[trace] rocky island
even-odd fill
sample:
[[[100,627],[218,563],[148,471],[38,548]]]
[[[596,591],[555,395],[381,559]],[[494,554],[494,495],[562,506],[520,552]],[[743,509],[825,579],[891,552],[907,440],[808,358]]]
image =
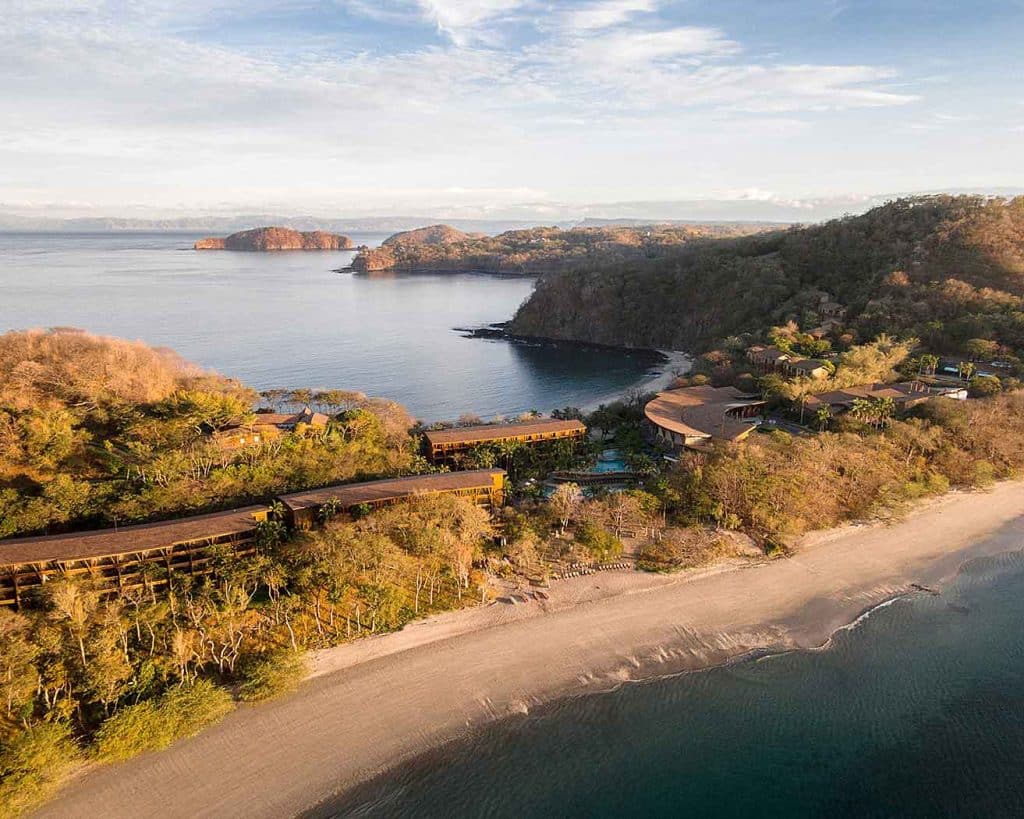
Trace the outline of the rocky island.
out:
[[[199,240],[193,245],[196,250],[269,251],[304,250],[308,251],[325,250],[340,250],[352,248],[353,244],[349,237],[322,231],[303,232],[283,227],[262,227],[234,233],[224,238],[211,237]]]
[[[531,275],[572,268],[592,261],[623,262],[662,256],[671,249],[698,239],[742,235],[764,230],[763,224],[735,225],[713,224],[673,225],[662,224],[636,227],[600,227],[563,229],[547,227],[508,231],[495,236],[466,233],[446,225],[437,225],[394,234],[378,248],[361,248],[350,268],[358,272],[397,270],[408,272],[477,272]]]

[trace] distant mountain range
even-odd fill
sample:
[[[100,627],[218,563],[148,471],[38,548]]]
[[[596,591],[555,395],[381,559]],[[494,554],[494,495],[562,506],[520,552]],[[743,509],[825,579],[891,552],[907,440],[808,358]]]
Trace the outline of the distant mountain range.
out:
[[[544,226],[570,227],[575,226],[600,227],[664,224],[692,225],[709,223],[747,225],[751,223],[772,224],[815,223],[842,216],[862,213],[895,199],[911,195],[938,193],[934,191],[883,194],[871,196],[824,196],[805,198],[784,198],[765,192],[754,191],[727,198],[633,201],[580,204],[549,202],[530,202],[493,208],[451,208],[421,215],[336,216],[257,211],[232,213],[164,214],[152,216],[76,215],[73,209],[26,207],[0,203],[0,230],[15,231],[105,232],[112,231],[174,231],[209,234],[225,234],[256,227],[275,225],[302,231],[321,230],[344,234],[377,233],[388,234],[443,223],[463,231],[495,234],[505,231]],[[991,188],[943,190],[947,194],[972,193],[1009,197],[1024,193],[1024,188]]]

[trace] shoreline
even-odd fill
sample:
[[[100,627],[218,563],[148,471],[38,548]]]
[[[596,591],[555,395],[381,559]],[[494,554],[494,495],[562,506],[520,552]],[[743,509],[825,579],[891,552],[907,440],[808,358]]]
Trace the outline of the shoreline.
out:
[[[244,706],[198,737],[114,767],[92,768],[68,786],[37,815],[174,816],[216,815],[279,816],[314,811],[343,797],[345,792],[399,764],[494,721],[566,695],[608,690],[627,682],[705,668],[754,654],[826,647],[837,630],[853,625],[880,605],[914,591],[914,584],[933,586],[948,579],[969,559],[1024,548],[1024,482],[1007,482],[986,493],[951,493],[920,505],[903,520],[890,525],[855,525],[807,535],[787,558],[668,576],[608,571],[554,584],[550,600],[514,606],[499,604],[447,613],[410,624],[404,630],[316,652],[313,672],[296,694],[259,706]]]
[[[645,393],[662,391],[668,388],[678,375],[685,374],[692,369],[693,356],[684,351],[663,349],[626,347],[574,340],[518,335],[508,332],[507,321],[480,327],[452,327],[453,331],[462,334],[463,338],[497,341],[513,344],[534,345],[573,346],[585,349],[608,350],[642,354],[652,356],[651,365],[638,381],[626,390],[618,389],[611,393],[590,400],[578,408],[581,412],[593,412],[598,406],[622,399],[623,395],[633,390],[639,390]]]

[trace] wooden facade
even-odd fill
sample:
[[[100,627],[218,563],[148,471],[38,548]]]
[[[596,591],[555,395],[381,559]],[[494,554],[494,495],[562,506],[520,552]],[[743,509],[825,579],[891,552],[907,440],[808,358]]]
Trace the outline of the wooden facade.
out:
[[[561,440],[577,440],[587,437],[587,427],[577,420],[539,419],[520,423],[480,425],[428,431],[424,433],[426,455],[432,463],[449,462],[456,456],[483,444],[496,444],[513,441],[529,445]]]
[[[405,477],[353,484],[345,484],[281,496],[278,500],[283,504],[288,524],[296,529],[311,529],[321,522],[322,510],[329,508],[333,514],[348,513],[359,507],[377,508],[419,495],[452,494],[470,497],[479,504],[494,509],[504,504],[506,472],[501,469],[482,469],[477,470]]]
[[[100,591],[112,593],[165,587],[176,573],[200,576],[208,573],[213,547],[228,546],[235,555],[245,557],[255,553],[258,524],[268,519],[272,510],[263,504],[229,511],[119,528],[0,541],[0,607],[22,608],[42,584],[61,577],[89,578]],[[471,497],[479,504],[494,509],[504,504],[505,472],[499,468],[469,471],[435,474],[340,485],[282,496],[276,499],[284,506],[286,521],[292,528],[309,529],[322,522],[319,512],[329,504],[334,512],[347,512],[356,507],[379,507],[424,494],[453,494]]]
[[[206,573],[212,546],[227,546],[238,556],[254,554],[257,524],[269,516],[268,506],[252,506],[241,509],[162,522],[87,532],[0,541],[0,606],[21,608],[36,589],[49,581],[63,577],[89,578],[99,590],[111,593],[166,586],[174,574],[202,575]]]

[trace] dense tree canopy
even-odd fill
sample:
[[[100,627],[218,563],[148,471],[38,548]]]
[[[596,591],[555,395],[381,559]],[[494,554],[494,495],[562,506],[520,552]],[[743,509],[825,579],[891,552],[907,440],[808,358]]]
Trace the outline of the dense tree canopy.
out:
[[[832,321],[850,333],[853,340],[871,339],[882,332],[915,337],[939,352],[973,351],[1019,358],[1024,354],[1024,196],[1014,200],[936,196],[896,201],[863,214],[814,226],[734,238],[705,239],[680,245],[662,257],[605,263],[597,259],[542,275],[535,293],[514,318],[511,329],[523,334],[611,344],[678,349],[706,349],[728,336],[764,337],[769,327],[791,320],[807,330]]]
[[[413,421],[402,408],[391,402],[340,391],[279,394],[272,399],[303,399],[337,414],[324,430],[300,429],[257,445],[236,449],[221,447],[215,432],[253,420],[258,395],[237,382],[188,364],[171,351],[154,349],[142,344],[65,329],[46,331],[11,332],[0,336],[0,537],[72,526],[105,525],[238,504],[298,488],[417,469],[408,431]]]

